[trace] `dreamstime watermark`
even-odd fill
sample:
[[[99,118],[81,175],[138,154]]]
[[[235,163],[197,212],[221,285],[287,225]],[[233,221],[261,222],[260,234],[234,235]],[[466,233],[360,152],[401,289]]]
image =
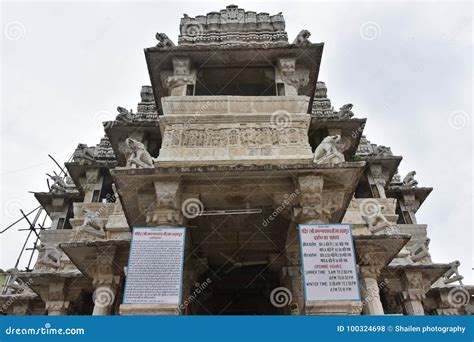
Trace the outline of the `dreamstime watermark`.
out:
[[[18,278],[17,278],[13,281],[9,281],[3,286],[5,286],[7,291],[9,291],[9,289],[14,289],[15,291],[2,306],[2,311],[6,311],[25,291],[27,289],[33,284],[33,280],[29,277],[28,281],[24,281]]]
[[[359,138],[357,137],[362,136],[363,131],[365,127],[365,124],[363,124],[356,129],[352,131],[351,136],[354,139]]]
[[[106,307],[110,306],[114,303],[115,299],[115,295],[113,291],[109,288],[104,286],[101,286],[96,289],[93,294],[93,301],[95,306],[100,307]]]
[[[115,115],[111,112],[106,110],[101,110],[97,112],[94,115],[93,121],[94,125],[103,125],[104,122],[107,122],[104,124],[104,128],[109,128],[112,126],[115,119]]]
[[[191,219],[195,218],[203,213],[204,209],[204,205],[203,204],[199,199],[195,198],[189,198],[182,202],[181,211],[182,213],[186,218]]]
[[[262,225],[265,227],[269,225],[288,205],[290,205],[293,200],[300,195],[300,193],[299,189],[296,189],[296,190],[285,198],[282,202],[268,217],[263,220]]]
[[[85,335],[85,328],[52,328],[50,323],[44,323],[44,327],[34,328],[17,328],[10,326],[5,329],[5,334],[8,335]]]
[[[290,115],[287,111],[283,110],[278,110],[274,112],[273,112],[270,119],[270,123],[272,128],[280,129],[284,129],[290,126],[292,119]]]
[[[369,21],[364,23],[360,26],[360,28],[359,32],[362,39],[370,41],[378,39],[381,35],[381,28],[379,24],[373,21]]]
[[[183,128],[185,129],[189,129],[191,127],[189,126],[193,124],[196,122],[196,118],[203,114],[204,114],[208,113],[211,105],[211,103],[210,101],[206,101],[200,106],[196,113],[195,113],[188,119],[186,123],[183,124]]]
[[[365,199],[360,203],[359,207],[359,211],[364,215],[368,217],[373,217],[378,216],[381,212],[382,209],[381,206],[377,200],[369,198],[370,199]]]
[[[288,288],[284,287],[276,287],[278,288],[273,289],[271,293],[270,294],[270,301],[272,305],[278,308],[281,308],[286,306],[290,304],[292,300],[292,296],[291,292]]]
[[[470,295],[468,291],[464,288],[460,286],[458,286],[453,288],[448,292],[448,296],[447,299],[448,303],[454,307],[461,307],[468,304],[470,300]]]
[[[468,113],[464,111],[458,110],[451,113],[450,112],[449,119],[449,126],[457,130],[460,130],[464,128],[469,126],[470,124],[471,119]]]
[[[194,19],[193,19],[183,24],[180,31],[180,32],[182,36],[186,36],[188,38],[196,38],[203,35],[204,33],[204,27],[201,23]]]
[[[362,309],[366,306],[370,304],[375,300],[380,300],[380,296],[379,293],[391,283],[388,279],[384,279],[382,282],[378,283],[378,291],[376,291],[376,289],[369,290],[366,294],[365,298],[362,300],[361,305],[357,305],[352,309],[352,313],[355,314],[359,314]]]
[[[6,201],[4,205],[4,215],[12,219],[18,217],[18,215],[23,206],[23,201],[18,198],[13,197]]]
[[[7,39],[13,41],[17,41],[21,39],[25,36],[26,32],[25,26],[20,22],[19,21],[15,21],[6,24],[4,30],[4,34]]]
[[[184,310],[212,283],[212,281],[209,277],[204,282],[200,283],[195,283],[195,287],[193,291],[182,304],[180,304],[179,308],[176,309],[176,313],[179,314]]]

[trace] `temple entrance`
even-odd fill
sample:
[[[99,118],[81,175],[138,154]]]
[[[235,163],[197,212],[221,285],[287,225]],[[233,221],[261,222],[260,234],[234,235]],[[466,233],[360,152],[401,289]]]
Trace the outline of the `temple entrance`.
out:
[[[278,275],[262,266],[245,266],[237,268],[231,266],[213,275],[210,272],[203,276],[203,281],[208,277],[212,278],[212,282],[203,295],[197,301],[193,303],[193,313],[199,315],[274,315],[283,314],[280,309],[272,305],[270,298],[270,294],[273,289],[279,286],[279,282]]]

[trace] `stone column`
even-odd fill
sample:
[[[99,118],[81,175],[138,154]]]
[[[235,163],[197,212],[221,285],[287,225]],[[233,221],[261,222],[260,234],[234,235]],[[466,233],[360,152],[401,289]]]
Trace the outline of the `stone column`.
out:
[[[116,250],[115,245],[111,247],[106,247],[107,250],[99,254],[95,267],[94,272],[93,285],[95,290],[93,296],[94,304],[93,315],[110,315],[117,295],[117,290],[120,280],[120,276],[116,275],[117,271],[115,266],[115,254]]]
[[[377,266],[360,266],[360,282],[361,294],[363,302],[362,311],[364,315],[384,315],[384,310],[380,298],[380,294],[378,282],[378,278],[380,274],[381,267]]]
[[[102,186],[102,180],[101,178],[99,169],[90,169],[86,171],[86,181],[84,185],[83,186],[84,194],[85,192],[84,199],[84,203],[91,203],[93,202],[94,192],[96,191],[100,191]]]
[[[309,71],[306,69],[302,70],[297,70],[296,65],[296,58],[278,58],[277,63],[277,67],[275,71],[275,78],[277,85],[282,84],[284,88],[284,94],[279,93],[278,95],[293,96],[298,96],[298,89],[307,85],[309,80]]]
[[[66,301],[47,301],[45,307],[48,314],[49,315],[56,316],[63,315],[67,315],[69,311],[70,302]]]
[[[304,311],[304,300],[303,279],[301,271],[300,242],[299,243],[298,229],[295,223],[290,223],[288,230],[285,246],[286,261],[286,265],[281,267],[281,282],[282,286],[287,288],[292,293],[292,300],[288,305],[298,307],[292,311],[292,314],[302,314]]]
[[[372,192],[375,198],[386,198],[385,188],[386,184],[386,180],[388,176],[384,174],[381,164],[369,164],[369,174],[368,181],[371,186]]]
[[[67,299],[66,295],[67,293],[67,288],[66,279],[61,281],[57,281],[50,283],[48,287],[41,293],[41,297],[45,302],[45,308],[48,315],[66,315],[69,313],[70,303]]]
[[[188,57],[176,57],[172,59],[173,67],[173,75],[169,76],[165,79],[165,83],[169,90],[170,96],[184,96],[188,95],[188,84],[193,87],[193,91],[189,95],[194,95],[194,87],[196,83],[196,71],[191,69],[191,59]]]
[[[422,303],[422,299],[425,298],[425,291],[423,285],[423,281],[422,272],[415,270],[405,270],[402,276],[402,285],[401,300],[407,315],[424,315],[424,309]]]
[[[14,303],[12,309],[12,311],[13,315],[18,316],[24,316],[28,315],[29,311],[29,307],[28,303],[24,303],[20,302],[18,303]]]
[[[293,219],[296,224],[322,224],[329,223],[332,216],[335,212],[341,209],[342,205],[343,194],[336,190],[325,189],[323,190],[324,180],[321,176],[311,175],[298,176],[297,182],[300,195],[300,204],[293,209]],[[350,301],[307,301],[304,305],[304,313],[307,315],[327,315],[360,314],[360,302]],[[303,298],[303,278],[301,273],[300,246],[299,237],[297,229],[293,229],[296,235],[291,241],[287,240],[286,246],[287,256],[293,256],[293,260],[298,260],[298,266],[300,272],[296,273],[296,269],[292,269],[292,280],[294,296],[300,301],[304,301],[298,297],[300,291]],[[289,237],[293,234],[290,227]],[[295,284],[296,283],[300,285],[297,288]]]
[[[160,179],[154,182],[156,198],[156,201],[149,206],[146,215],[146,225],[152,227],[182,227],[184,219],[181,209],[181,180],[175,177],[171,178]],[[176,315],[180,314],[179,306],[166,304],[122,304],[119,312],[123,315]],[[187,275],[183,275],[183,280],[189,278]],[[185,258],[189,255],[185,251]],[[188,269],[186,266],[184,269]]]

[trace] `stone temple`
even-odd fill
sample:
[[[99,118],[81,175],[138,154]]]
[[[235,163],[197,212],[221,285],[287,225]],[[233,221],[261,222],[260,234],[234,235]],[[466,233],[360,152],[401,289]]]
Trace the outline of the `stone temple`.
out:
[[[105,135],[96,146],[79,144],[62,172],[51,177],[50,190],[33,194],[51,220],[51,226],[38,230],[34,268],[23,270],[13,267],[2,274],[3,288],[0,298],[0,312],[10,315],[217,315],[221,314],[278,315],[462,315],[472,314],[474,287],[463,284],[458,262],[432,263],[426,224],[417,222],[416,213],[433,189],[419,186],[414,171],[402,178],[396,171],[403,157],[392,154],[392,148],[371,143],[363,134],[366,119],[356,117],[351,104],[332,106],[325,83],[317,80],[324,44],[310,42],[310,33],[303,29],[294,40],[288,40],[283,14],[254,13],[231,5],[220,11],[192,17],[184,15],[180,23],[180,34],[176,45],[163,33],[156,34],[158,45],[144,49],[151,86],[142,86],[136,112],[118,106],[116,120],[103,123]],[[123,304],[123,298],[130,248],[132,227],[161,227],[186,227],[181,306],[153,304]],[[298,224],[324,224],[351,223],[361,300],[305,300],[298,229]],[[284,305],[274,305],[270,299],[271,291],[279,287],[287,289],[291,299]]]

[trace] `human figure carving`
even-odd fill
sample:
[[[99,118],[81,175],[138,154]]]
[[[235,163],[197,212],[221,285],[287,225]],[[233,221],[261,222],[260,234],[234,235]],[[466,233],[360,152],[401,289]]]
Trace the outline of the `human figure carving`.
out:
[[[353,107],[353,105],[349,103],[342,106],[337,114],[340,119],[348,119],[354,116],[354,114],[351,110]]]
[[[375,233],[376,233],[388,227],[392,227],[394,224],[388,221],[385,217],[382,212],[385,208],[385,206],[384,205],[380,205],[376,210],[375,212],[370,214],[371,215],[365,215],[361,213],[362,218],[366,224],[370,232]]]
[[[127,167],[148,168],[153,168],[155,163],[156,159],[152,157],[146,149],[143,143],[140,142],[131,138],[126,138],[125,142],[132,152],[128,158],[127,163]]]
[[[416,187],[418,183],[415,179],[414,177],[416,174],[416,172],[415,171],[411,171],[404,177],[403,181],[403,185],[407,187]]]
[[[118,113],[120,113],[116,116],[115,120],[120,122],[129,123],[133,121],[133,113],[132,111],[128,111],[126,108],[118,106],[117,109]]]
[[[156,47],[164,48],[168,48],[176,46],[175,45],[169,38],[165,33],[156,33],[156,39],[159,41]]]
[[[322,141],[316,148],[314,154],[314,162],[318,164],[336,163],[340,163],[345,161],[344,155],[337,149],[336,145],[341,139],[341,135],[337,135],[333,136],[328,136],[322,140]]]
[[[443,280],[444,284],[449,284],[458,281],[461,286],[463,286],[462,280],[463,276],[459,274],[458,267],[460,266],[460,262],[456,260],[457,261],[452,262],[448,265],[451,267],[447,270],[443,276]]]
[[[311,34],[308,30],[302,30],[298,35],[293,42],[293,44],[297,45],[306,46],[312,45],[308,38],[312,35]]]

